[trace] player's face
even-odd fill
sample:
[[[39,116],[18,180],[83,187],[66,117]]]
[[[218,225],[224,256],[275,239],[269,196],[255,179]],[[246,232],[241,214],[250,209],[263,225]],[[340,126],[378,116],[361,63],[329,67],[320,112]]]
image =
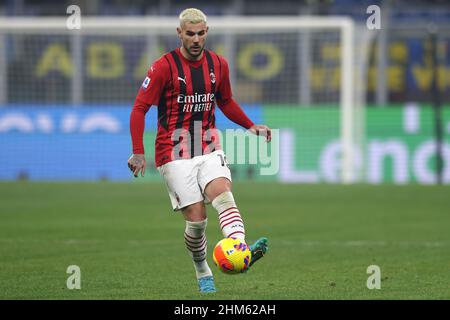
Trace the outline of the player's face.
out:
[[[207,36],[208,28],[204,22],[194,24],[187,22],[181,27],[177,28],[178,34],[182,42],[182,45],[185,50],[185,53],[187,53],[189,59],[193,60],[197,60],[202,54]]]

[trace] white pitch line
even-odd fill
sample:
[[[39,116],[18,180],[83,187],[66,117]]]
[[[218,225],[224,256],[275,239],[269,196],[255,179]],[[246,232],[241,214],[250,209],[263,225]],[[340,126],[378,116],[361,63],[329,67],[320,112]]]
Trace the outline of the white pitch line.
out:
[[[272,239],[272,243],[277,242],[283,245],[318,246],[332,246],[355,247],[380,246],[411,246],[434,247],[445,247],[450,245],[450,242],[436,241],[372,241],[362,240],[340,241],[332,240],[334,241],[326,241],[304,240],[295,241],[291,240],[283,240],[277,241]]]

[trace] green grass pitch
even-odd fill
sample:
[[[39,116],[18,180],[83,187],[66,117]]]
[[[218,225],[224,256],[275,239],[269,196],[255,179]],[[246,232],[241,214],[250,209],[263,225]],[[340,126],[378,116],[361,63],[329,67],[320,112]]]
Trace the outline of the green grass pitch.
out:
[[[433,186],[388,186],[282,185],[270,183],[234,183],[233,190],[245,222],[248,243],[261,236],[268,236],[270,243],[269,253],[246,274],[224,275],[213,265],[211,254],[214,244],[221,239],[216,213],[209,205],[208,258],[216,280],[217,293],[205,295],[198,294],[193,266],[183,243],[183,218],[170,210],[168,197],[163,183],[34,183],[28,182],[0,183],[0,299],[366,299],[450,299],[450,188]],[[81,290],[69,290],[66,286],[68,265],[78,265],[81,270]],[[366,288],[368,276],[367,267],[375,264],[381,268],[381,290]]]

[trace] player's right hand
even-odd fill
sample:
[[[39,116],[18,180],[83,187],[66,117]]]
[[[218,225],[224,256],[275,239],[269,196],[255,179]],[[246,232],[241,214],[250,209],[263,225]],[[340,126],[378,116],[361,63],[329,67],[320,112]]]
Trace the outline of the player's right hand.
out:
[[[133,154],[128,160],[128,165],[129,169],[133,172],[134,177],[138,177],[139,173],[140,171],[143,178],[144,176],[146,165],[145,155],[143,154]]]

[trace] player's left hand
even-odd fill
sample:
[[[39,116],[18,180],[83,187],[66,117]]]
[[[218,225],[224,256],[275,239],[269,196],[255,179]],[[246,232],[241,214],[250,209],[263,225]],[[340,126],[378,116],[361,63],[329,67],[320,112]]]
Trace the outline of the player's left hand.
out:
[[[257,135],[265,136],[266,138],[266,142],[270,142],[271,140],[271,129],[265,125],[253,125],[249,130],[253,133]]]

